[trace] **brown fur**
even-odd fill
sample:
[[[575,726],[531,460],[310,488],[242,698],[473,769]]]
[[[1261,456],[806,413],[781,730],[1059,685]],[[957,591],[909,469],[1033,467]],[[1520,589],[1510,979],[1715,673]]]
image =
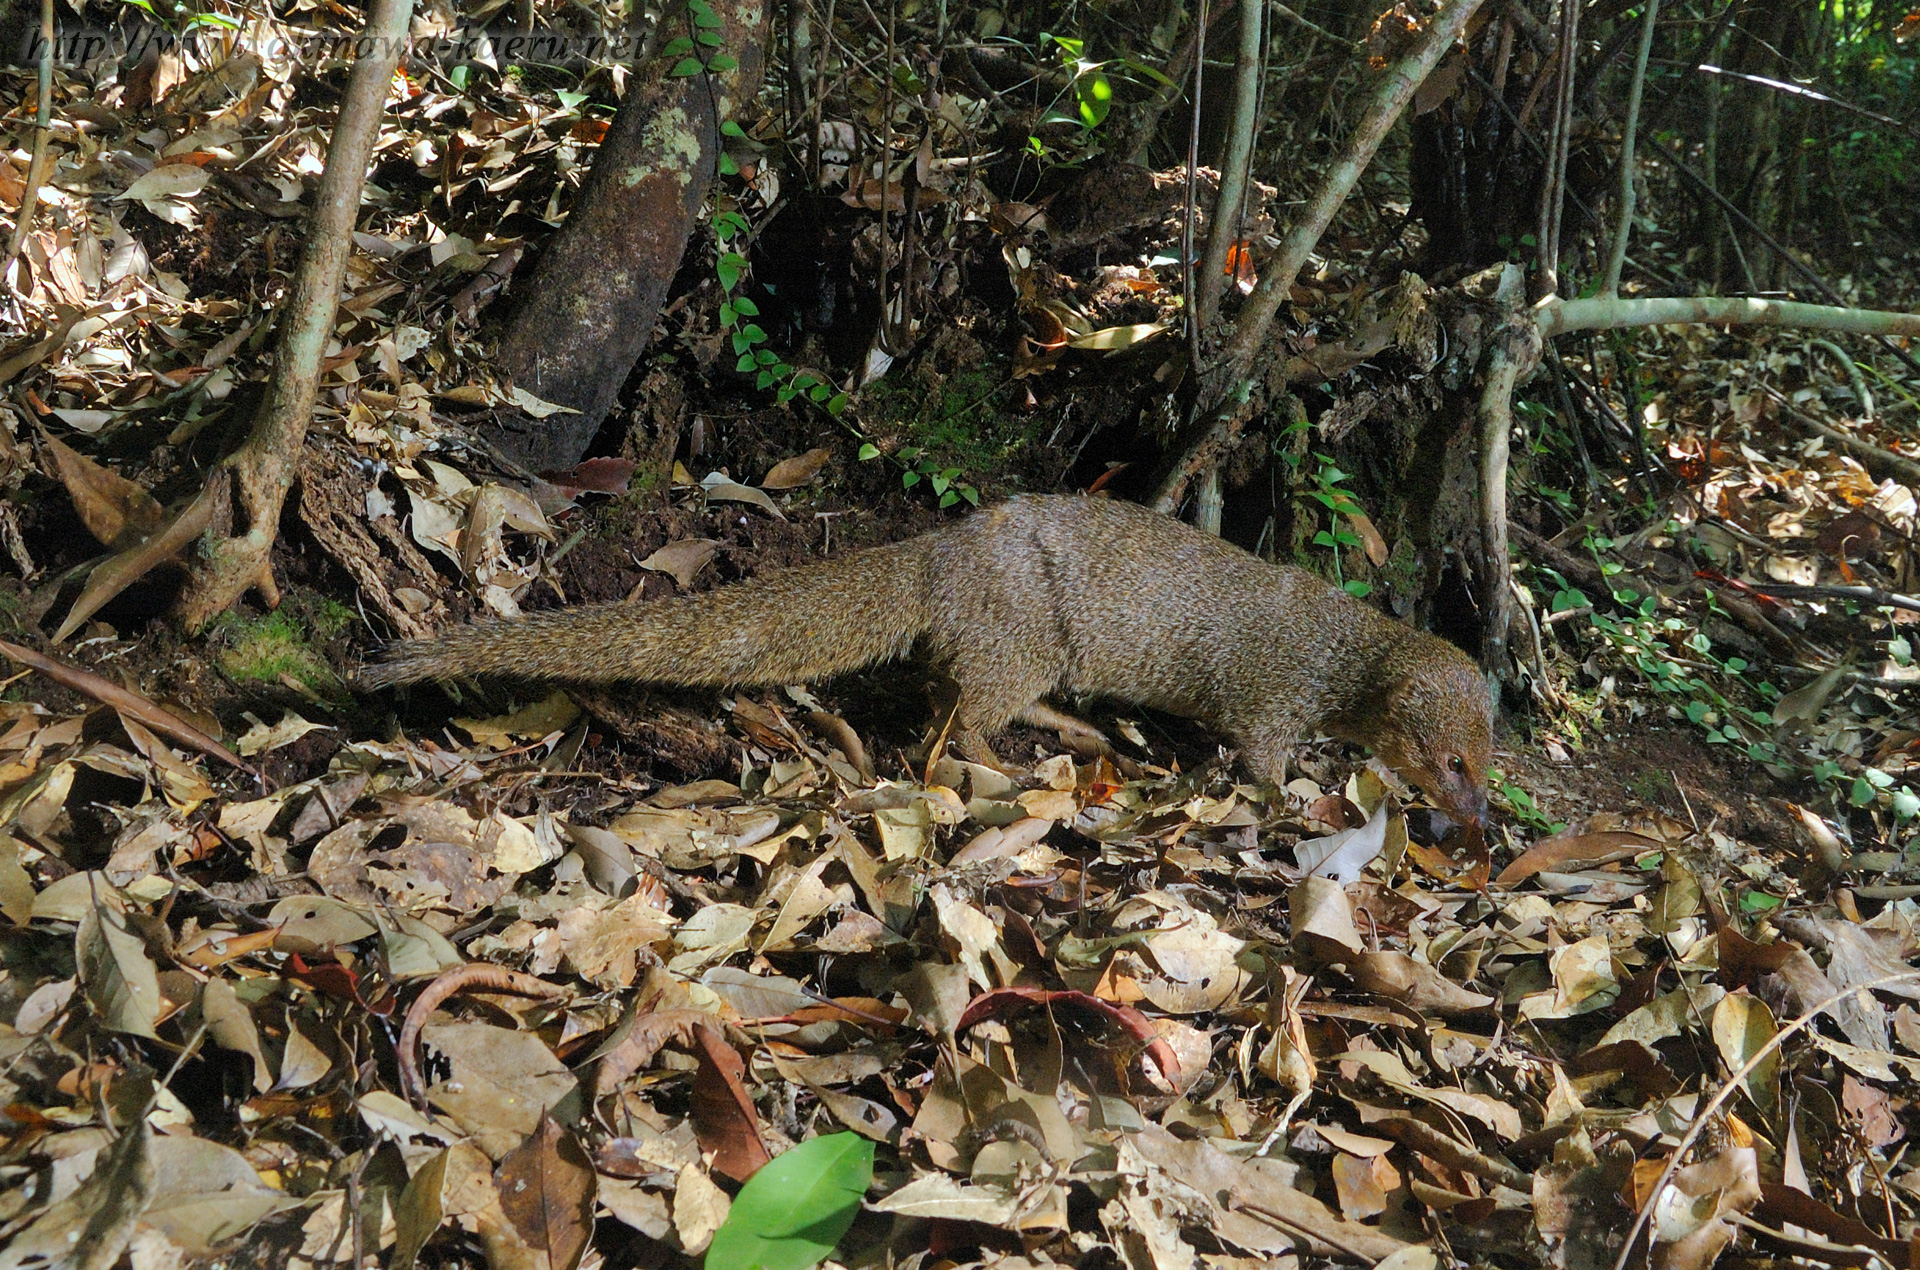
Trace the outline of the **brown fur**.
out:
[[[1269,564],[1219,539],[1133,504],[1062,496],[1023,496],[921,537],[688,598],[553,611],[518,621],[486,623],[398,646],[360,678],[369,687],[482,674],[598,682],[635,680],[697,685],[802,682],[901,655],[921,636],[959,688],[955,740],[974,757],[991,758],[984,739],[1017,718],[1051,727],[1077,722],[1041,704],[1046,695],[1096,694],[1193,717],[1232,735],[1255,774],[1278,782],[1293,743],[1322,732],[1367,745],[1464,824],[1482,822],[1492,718],[1485,681],[1473,663],[1451,644],[1398,623],[1304,570]]]

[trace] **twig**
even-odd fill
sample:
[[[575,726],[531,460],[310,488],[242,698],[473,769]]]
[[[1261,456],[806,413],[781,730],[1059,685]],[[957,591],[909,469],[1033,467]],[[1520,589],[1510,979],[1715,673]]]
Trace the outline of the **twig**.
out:
[[[1423,1122],[1406,1116],[1393,1116],[1376,1122],[1373,1127],[1406,1146],[1445,1164],[1515,1190],[1530,1193],[1532,1188],[1531,1176],[1509,1163],[1487,1155]]]
[[[1239,239],[1243,198],[1247,187],[1252,152],[1259,129],[1258,111],[1264,27],[1262,23],[1263,0],[1239,0],[1240,39],[1236,53],[1232,117],[1203,260],[1196,290],[1188,293],[1193,309],[1191,323],[1203,331],[1210,326],[1226,289],[1230,255]]]
[[[1563,2],[1559,10],[1559,27],[1555,43],[1558,76],[1548,162],[1543,172],[1538,213],[1538,268],[1534,282],[1534,294],[1541,299],[1558,294],[1558,257],[1565,192],[1565,176],[1568,160],[1578,52],[1578,23],[1583,5]]]
[[[1663,146],[1663,160],[1696,185],[1716,203],[1727,217],[1745,228],[1797,273],[1809,281],[1813,287],[1834,306],[1846,306],[1846,300],[1825,279],[1716,188],[1713,182],[1667,148]],[[1900,359],[1911,370],[1920,375],[1920,360],[1884,334],[1873,333],[1881,348]],[[1733,241],[1737,249],[1739,239],[1735,235]]]
[[[1856,993],[1863,994],[1876,987],[1920,979],[1920,971],[1907,971],[1884,976],[1836,992],[1777,1032],[1724,1081],[1712,1099],[1695,1116],[1646,1199],[1637,1212],[1614,1263],[1613,1270],[1625,1270],[1635,1242],[1649,1220],[1654,1207],[1713,1116],[1735,1093],[1745,1088],[1746,1079],[1790,1037],[1805,1029],[1820,1016]]]
[[[259,780],[265,780],[259,772],[213,737],[148,699],[93,672],[53,660],[22,646],[0,639],[0,653],[42,674],[60,684],[94,699],[154,731],[225,762]]]
[[[42,0],[39,33],[41,47],[38,71],[38,97],[35,134],[27,179],[4,260],[0,260],[0,280],[11,272],[31,225],[37,206],[39,192],[45,181],[49,157],[55,10],[53,0]]]
[[[1788,398],[1770,385],[1761,385],[1784,413],[1801,424],[1845,449],[1871,471],[1883,476],[1890,475],[1909,485],[1920,484],[1920,461],[1880,448],[1840,430],[1795,407]]]
[[[1310,1244],[1317,1242],[1338,1253],[1356,1260],[1363,1264],[1373,1264],[1376,1258],[1316,1227],[1312,1227],[1267,1207],[1241,1199],[1232,1205],[1236,1209],[1254,1214],[1266,1221],[1308,1240]]]
[[[1182,231],[1183,294],[1186,299],[1186,322],[1189,352],[1190,373],[1198,376],[1202,363],[1201,339],[1203,320],[1195,271],[1194,246],[1198,172],[1198,153],[1205,56],[1205,41],[1209,20],[1209,0],[1199,0],[1195,49],[1192,71],[1192,87]]]
[[[1874,416],[1874,403],[1872,395],[1859,368],[1849,354],[1836,343],[1822,339],[1808,340],[1809,347],[1825,351],[1839,361],[1860,406],[1862,422],[1872,423]]]
[[[567,990],[532,975],[481,962],[457,966],[435,978],[412,1004],[405,1017],[398,1045],[398,1059],[404,1092],[416,1103],[424,1102],[424,1090],[418,1072],[416,1051],[419,1035],[426,1020],[443,1001],[463,991],[474,990],[542,999],[556,999],[567,995]]]
[[[1747,588],[1765,595],[1788,599],[1815,600],[1831,598],[1859,600],[1873,605],[1920,612],[1920,599],[1864,585],[1816,585],[1763,582],[1742,583]]]

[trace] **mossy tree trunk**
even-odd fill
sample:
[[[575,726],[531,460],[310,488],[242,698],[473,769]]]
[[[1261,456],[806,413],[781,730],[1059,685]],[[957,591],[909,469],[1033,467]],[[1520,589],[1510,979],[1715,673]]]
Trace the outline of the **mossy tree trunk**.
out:
[[[599,151],[575,207],[526,278],[516,278],[513,310],[496,352],[496,364],[516,387],[568,410],[539,419],[508,412],[479,429],[507,455],[533,470],[569,468],[584,455],[649,341],[719,166],[722,126],[760,87],[770,8],[765,0],[691,0],[664,21],[661,46],[645,60]],[[721,42],[714,48],[701,39],[717,33]],[[702,60],[708,69],[686,73]]]

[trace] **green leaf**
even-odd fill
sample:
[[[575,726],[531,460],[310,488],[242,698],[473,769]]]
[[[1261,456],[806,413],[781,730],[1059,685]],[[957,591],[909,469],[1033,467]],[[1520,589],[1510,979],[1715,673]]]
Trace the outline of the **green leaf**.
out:
[[[837,394],[826,404],[826,408],[831,415],[836,417],[842,413],[848,404],[849,400],[848,394],[842,392]]]
[[[667,43],[661,51],[663,57],[683,57],[693,52],[695,47],[691,38],[684,36],[678,36]]]
[[[743,334],[754,343],[764,342],[769,338],[765,330],[756,324],[750,323],[743,330]]]
[[[737,354],[747,353],[753,342],[744,331],[737,330],[732,333],[730,338],[733,349]]]
[[[737,175],[739,171],[738,165],[731,155],[723,151],[719,156],[717,167],[720,175],[727,176]]]
[[[972,505],[977,507],[980,503],[980,496],[978,490],[970,485],[959,486],[960,494]]]
[[[556,98],[565,109],[574,110],[589,99],[589,94],[566,90],[556,90]]]
[[[756,377],[756,388],[765,389],[773,385],[777,380],[778,376],[772,370],[761,370]]]
[[[740,355],[736,362],[736,371],[743,373],[753,370],[756,364],[751,351]]]
[[[1343,585],[1343,589],[1357,598],[1364,598],[1370,594],[1372,589],[1370,584],[1359,579],[1347,580]]]
[[[909,470],[902,473],[903,488],[911,488],[922,480],[920,472]]]
[[[724,46],[724,37],[720,32],[711,30],[702,30],[697,33],[695,37],[696,42],[703,46],[716,49]]]
[[[721,325],[725,328],[731,328],[736,325],[739,316],[737,306],[730,300],[723,303],[720,307],[719,313]]]
[[[737,59],[731,55],[721,53],[715,55],[709,60],[708,69],[716,73],[728,71],[737,68],[739,64]]]
[[[708,29],[714,29],[723,26],[723,21],[720,17],[709,5],[700,4],[691,7],[691,12],[696,26]]]
[[[765,1164],[743,1187],[705,1254],[704,1270],[807,1270],[829,1256],[860,1210],[861,1200],[872,1179],[874,1143],[850,1132],[811,1139]]]
[[[829,385],[816,382],[809,386],[807,390],[810,399],[817,404],[825,402],[833,393]]]
[[[1871,783],[1863,777],[1856,777],[1852,784],[1849,794],[1849,802],[1856,807],[1862,807],[1870,805],[1874,799],[1874,789]]]
[[[880,451],[877,446],[870,442],[861,444],[857,452],[857,459],[864,461],[879,457]]]
[[[737,122],[732,120],[727,120],[721,124],[720,130],[723,135],[739,139],[746,139],[747,134]]]
[[[1081,120],[1088,128],[1097,127],[1107,116],[1110,110],[1113,91],[1108,77],[1098,71],[1075,80],[1075,88]]]
[[[1128,58],[1119,59],[1119,64],[1136,73],[1144,76],[1166,87],[1175,87],[1175,82],[1163,72],[1155,68]]]
[[[740,297],[734,301],[734,306],[737,312],[748,317],[754,317],[759,315],[757,304],[748,298]]]
[[[748,263],[746,257],[737,253],[722,253],[716,262],[716,273],[725,288],[730,291],[736,286],[739,280],[744,274]]]
[[[960,496],[956,491],[949,489],[941,495],[938,502],[938,506],[943,509],[952,506],[959,501]]]
[[[699,74],[707,69],[696,59],[692,57],[684,57],[668,73],[668,77],[691,77]]]

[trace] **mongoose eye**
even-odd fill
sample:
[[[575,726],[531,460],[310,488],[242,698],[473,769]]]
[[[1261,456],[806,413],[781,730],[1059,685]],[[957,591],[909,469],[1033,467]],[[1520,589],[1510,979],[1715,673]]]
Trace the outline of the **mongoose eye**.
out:
[[[1447,768],[1453,775],[1464,776],[1466,770],[1464,761],[1458,754],[1447,756]]]

